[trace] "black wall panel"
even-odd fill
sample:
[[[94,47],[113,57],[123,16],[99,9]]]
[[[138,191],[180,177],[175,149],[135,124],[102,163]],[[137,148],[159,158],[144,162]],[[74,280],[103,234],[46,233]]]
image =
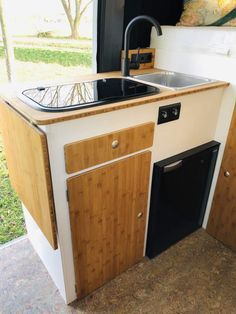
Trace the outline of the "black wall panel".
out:
[[[124,30],[127,25],[131,19],[138,15],[144,14],[149,15],[157,19],[161,25],[175,25],[179,20],[183,7],[183,0],[136,0],[125,0],[124,19]],[[131,48],[144,47],[148,47],[150,44],[150,37],[151,25],[144,22],[143,24],[137,25],[133,32],[131,36]]]
[[[157,19],[161,25],[174,25],[179,21],[183,6],[183,0],[105,0],[98,0],[98,43],[97,56],[98,72],[102,72],[116,70],[120,70],[120,54],[123,44],[123,36],[125,28],[131,19],[139,15],[144,14],[149,15]],[[151,25],[145,22],[136,25],[131,34],[130,48],[147,47],[150,45],[150,37]]]
[[[98,36],[97,43],[97,72],[103,72],[115,70],[120,70],[120,55],[122,47],[123,38],[124,16],[124,12],[125,0],[98,0],[98,26],[97,32]]]

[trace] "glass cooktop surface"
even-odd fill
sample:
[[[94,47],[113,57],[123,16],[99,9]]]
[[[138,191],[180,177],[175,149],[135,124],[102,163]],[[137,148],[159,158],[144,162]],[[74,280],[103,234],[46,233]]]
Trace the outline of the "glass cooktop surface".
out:
[[[156,87],[124,78],[110,78],[106,79],[102,79],[91,81],[70,84],[33,88],[22,91],[22,94],[25,102],[39,110],[52,111],[62,111],[86,108],[126,100],[131,98],[135,98],[159,93],[161,91]]]

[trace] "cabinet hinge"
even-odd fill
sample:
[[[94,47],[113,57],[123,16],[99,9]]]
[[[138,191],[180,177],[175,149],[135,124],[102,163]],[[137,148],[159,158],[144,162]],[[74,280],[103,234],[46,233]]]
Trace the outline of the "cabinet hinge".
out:
[[[67,202],[69,202],[69,194],[68,190],[66,190],[66,194]]]

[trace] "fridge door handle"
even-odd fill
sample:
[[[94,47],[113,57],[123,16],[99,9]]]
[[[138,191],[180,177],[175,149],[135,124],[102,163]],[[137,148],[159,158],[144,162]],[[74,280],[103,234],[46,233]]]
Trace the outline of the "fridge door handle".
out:
[[[175,170],[181,167],[182,167],[182,162],[184,161],[180,160],[179,161],[172,163],[168,165],[164,166],[164,173],[170,172]]]

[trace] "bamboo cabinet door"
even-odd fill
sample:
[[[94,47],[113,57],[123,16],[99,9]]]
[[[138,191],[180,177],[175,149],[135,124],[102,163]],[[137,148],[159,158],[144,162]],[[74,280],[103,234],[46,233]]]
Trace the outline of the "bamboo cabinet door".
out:
[[[67,182],[68,188],[70,216],[76,277],[78,299],[99,287],[140,260],[143,255],[147,203],[151,152],[145,152],[99,168],[89,172],[70,178]]]
[[[213,202],[211,211],[208,222],[207,229],[208,233],[231,248],[231,249],[236,250],[236,108],[235,108],[226,146],[218,180],[216,188]]]

